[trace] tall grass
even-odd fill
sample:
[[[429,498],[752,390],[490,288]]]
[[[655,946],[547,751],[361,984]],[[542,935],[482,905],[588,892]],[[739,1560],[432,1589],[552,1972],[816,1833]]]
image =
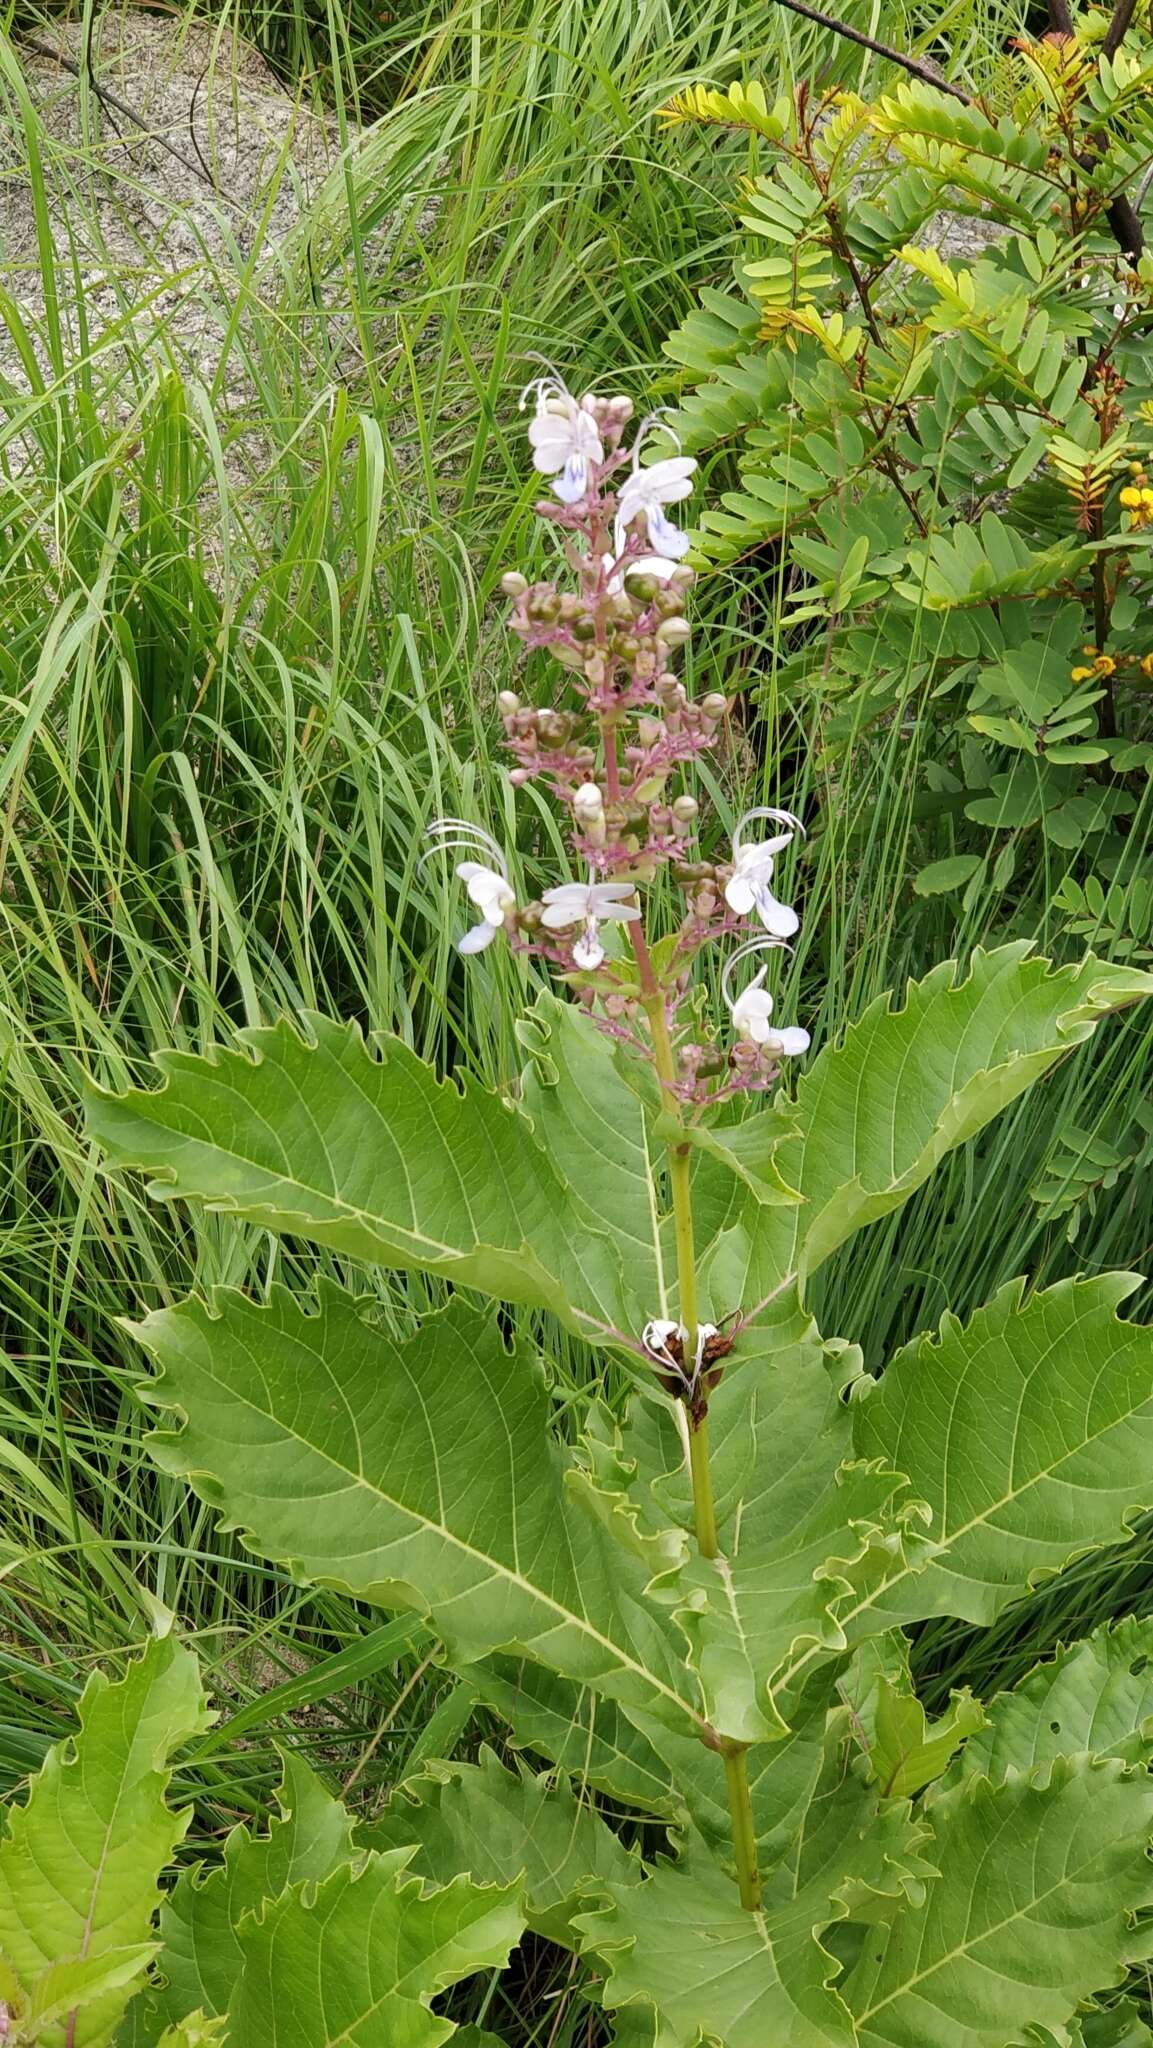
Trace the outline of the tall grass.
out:
[[[195,1762],[199,1847],[270,1798],[276,1734],[289,1732],[369,1801],[415,1762],[486,1732],[416,1623],[381,1624],[338,1595],[307,1594],[249,1555],[146,1457],[135,1345],[119,1318],[197,1285],[308,1285],[324,1262],[217,1219],[165,1211],[106,1181],[77,1129],[77,1084],[90,1073],[122,1084],[161,1043],[197,1049],[284,1011],[319,1010],[399,1033],[439,1064],[505,1079],[516,1069],[514,1023],[535,971],[497,950],[464,972],[452,944],[461,911],[447,874],[418,864],[428,817],[461,812],[515,838],[489,707],[516,670],[493,601],[500,570],[535,549],[516,394],[541,354],[589,381],[619,373],[639,400],[674,390],[662,337],[729,261],[728,179],[707,136],[666,145],[650,116],[677,85],[698,76],[859,77],[861,59],[763,0],[604,0],[564,10],[533,0],[375,11],[363,0],[254,0],[233,19],[266,49],[292,90],[333,110],[350,144],[285,245],[273,249],[259,225],[229,270],[208,260],[194,285],[220,336],[215,376],[191,382],[160,309],[101,328],[62,310],[78,279],[52,273],[49,180],[64,181],[89,248],[101,233],[88,181],[43,131],[11,42],[0,83],[36,189],[45,310],[36,321],[0,292],[0,316],[25,362],[25,388],[0,391],[0,722],[1,1305],[7,1360],[0,1372],[0,1783],[16,1783],[69,1721],[88,1666],[123,1654],[159,1601],[199,1643],[227,1717]],[[716,796],[721,820],[784,792],[818,820],[802,872],[806,938],[790,966],[789,1004],[819,1035],[890,987],[1007,926],[1066,949],[1042,872],[966,909],[911,893],[922,850],[913,741],[895,727],[826,760],[820,705],[772,702],[738,715]],[[1117,1026],[948,1168],[900,1219],[877,1225],[818,1302],[823,1323],[860,1341],[872,1365],[949,1303],[964,1313],[1010,1276],[1141,1264],[1153,1242],[1153,1195],[1145,1182],[1107,1189],[1070,1246],[1064,1217],[1031,1196],[1059,1128],[1124,1128],[1140,1095],[1148,1042],[1137,1019]],[[698,692],[772,669],[772,628],[740,571],[703,584],[691,665]],[[973,74],[1014,18],[962,0],[945,12],[857,3],[853,18],[910,48],[941,49]],[[515,2000],[494,1979],[487,2020],[519,2043],[587,2040],[588,2009],[542,1958]],[[1149,1599],[1148,1541],[1139,1537],[1124,1572],[1112,1558],[1077,1568],[1054,1604],[1064,1634]],[[938,1630],[924,1652],[935,1683],[996,1684],[1026,1656],[1010,1619],[980,1650],[962,1631]],[[534,882],[558,859],[551,826],[521,803],[518,857]],[[588,1362],[559,1349],[576,1393]]]

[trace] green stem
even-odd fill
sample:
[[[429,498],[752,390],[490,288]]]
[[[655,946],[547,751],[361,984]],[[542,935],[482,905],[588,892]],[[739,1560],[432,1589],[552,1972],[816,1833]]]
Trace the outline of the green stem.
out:
[[[751,1912],[759,1911],[761,1904],[761,1880],[758,1866],[756,1838],[752,1812],[745,1747],[736,1747],[725,1753],[724,1760],[731,1821],[731,1827],[741,1905]]]
[[[708,1421],[707,1412],[695,1423],[690,1418],[689,1433],[690,1467],[694,1500],[695,1526],[698,1547],[704,1558],[715,1559],[719,1553],[719,1546],[711,1472],[709,1460]]]
[[[669,1141],[668,1160],[678,1278],[680,1316],[685,1362],[695,1357],[699,1319],[695,1246],[691,1196],[691,1149],[687,1141],[674,1135]],[[745,1748],[739,1745],[722,1746],[740,1900],[744,1908],[755,1913],[761,1906],[761,1888]],[[656,1068],[666,1106],[683,1132],[683,1110],[675,1088],[676,1065],[668,1024],[665,996],[657,981],[643,933],[636,921],[629,928],[638,969],[641,999],[649,1024]],[[696,1539],[702,1557],[718,1559],[719,1543],[709,1453],[707,1405],[702,1403],[696,1415],[686,1402]]]
[[[668,1159],[679,1289],[680,1320],[686,1332],[685,1342],[686,1364],[694,1353],[699,1320],[694,1231],[690,1185],[690,1149],[688,1144],[670,1142]]]

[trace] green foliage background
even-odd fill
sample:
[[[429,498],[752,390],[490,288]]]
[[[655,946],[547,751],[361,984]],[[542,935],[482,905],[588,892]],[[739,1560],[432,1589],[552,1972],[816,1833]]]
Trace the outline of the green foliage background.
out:
[[[270,1815],[285,1740],[371,1816],[386,1789],[436,1755],[474,1761],[503,1725],[489,1707],[432,1663],[433,1636],[255,1560],[186,1489],[143,1457],[136,1348],[115,1319],[165,1306],[192,1287],[311,1288],[340,1258],[212,1215],[154,1207],[107,1181],[76,1120],[81,1078],[128,1084],[157,1042],[191,1051],[302,1006],[394,1032],[443,1071],[501,1082],[521,1064],[513,1023],[535,991],[533,971],[502,957],[467,978],[452,946],[458,908],[442,874],[416,870],[425,818],[458,811],[507,827],[489,704],[513,672],[492,597],[500,571],[535,548],[516,392],[540,353],[589,383],[621,375],[638,400],[684,401],[690,381],[665,345],[709,292],[731,292],[743,141],[654,119],[671,95],[702,78],[875,87],[884,67],[766,4],[588,4],[323,9],[295,3],[241,18],[294,90],[375,124],[347,172],[323,190],[288,260],[264,272],[222,340],[217,384],[197,391],[172,371],[160,316],[135,328],[128,356],[73,351],[58,323],[25,337],[33,388],[0,393],[0,1051],[0,1303],[6,1358],[0,1369],[0,1786],[13,1792],[75,1718],[92,1667],[120,1670],[160,1601],[194,1639],[223,1720],[176,1759],[176,1790],[194,1809],[182,1853],[217,1863],[230,1825]],[[694,690],[744,685],[744,708],[716,800],[720,828],[748,803],[781,801],[820,817],[803,873],[805,920],[784,1003],[815,1035],[943,959],[1012,931],[1061,956],[1145,957],[1149,910],[1089,855],[1035,832],[1010,879],[956,821],[977,786],[941,790],[939,728],[848,711],[831,747],[827,695],[780,664],[780,585],[742,556],[701,581],[691,665]],[[877,1218],[847,1267],[815,1282],[820,1319],[879,1360],[950,1306],[963,1317],[1021,1271],[1039,1282],[1147,1263],[1153,1235],[1148,1149],[1148,1020],[1124,1017],[946,1166],[897,1218]],[[1153,1604],[1150,1534],[1139,1524],[1124,1548],[1071,1565],[1038,1597],[979,1631],[958,1620],[927,1623],[915,1650],[924,1699],[939,1709],[959,1685],[987,1698],[1062,1642]],[[538,1937],[455,2009],[519,2048],[595,2041],[577,1973]],[[984,85],[1017,13],[960,0],[945,10],[886,8],[884,35]],[[0,70],[3,116],[31,168],[51,149],[19,71],[20,23],[10,19]],[[216,403],[232,356],[259,392],[264,464],[246,471],[239,427]],[[356,367],[340,361],[313,290],[317,263],[356,324]],[[554,1331],[563,1391],[577,1410],[590,1398],[588,1355]],[[1148,783],[1128,819],[1125,873],[1149,874]],[[378,1275],[380,1307],[401,1320],[437,1282]],[[540,882],[558,844],[546,815],[521,837],[526,874]],[[709,494],[737,480],[722,450]],[[0,318],[20,337],[18,308],[0,294]],[[852,654],[867,698],[871,656]]]

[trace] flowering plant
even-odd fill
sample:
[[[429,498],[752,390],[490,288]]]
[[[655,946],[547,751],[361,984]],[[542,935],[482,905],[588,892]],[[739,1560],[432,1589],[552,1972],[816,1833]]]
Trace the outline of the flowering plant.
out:
[[[91,1096],[91,1128],[112,1167],[145,1169],[157,1195],[198,1201],[372,1267],[423,1271],[453,1285],[441,1309],[398,1329],[363,1278],[305,1305],[276,1287],[259,1303],[230,1289],[146,1316],[138,1335],[159,1368],[143,1396],[178,1419],[152,1453],[296,1576],[424,1617],[445,1662],[555,1777],[446,1763],[398,1793],[372,1833],[373,1856],[398,1856],[458,1913],[463,1884],[500,1885],[526,1925],[574,1950],[617,2041],[659,2047],[1007,2048],[1038,2027],[1064,2043],[1093,2038],[1079,2015],[1144,1947],[1133,1916],[1153,1903],[1150,1867],[1153,1628],[1091,1637],[986,1707],[963,1693],[931,1723],[910,1674],[910,1627],[939,1614],[983,1625],[1076,1553],[1116,1541],[1153,1494],[1153,1334],[1117,1318],[1131,1276],[1004,1290],[981,1312],[903,1347],[875,1380],[852,1345],[819,1333],[806,1302],[809,1279],[1123,1004],[1151,992],[1153,977],[1091,958],[1053,971],[1020,943],[933,970],[896,1008],[880,1001],[781,1085],[807,1034],[777,1019],[765,980],[799,920],[773,891],[802,827],[784,808],[749,811],[720,862],[694,846],[699,799],[681,783],[724,726],[724,698],[692,703],[671,662],[688,635],[686,538],[667,516],[693,486],[687,457],[646,459],[649,423],[626,448],[627,401],[574,396],[551,376],[536,384],[529,440],[567,583],[506,577],[514,632],[564,686],[535,708],[510,691],[499,702],[517,787],[536,777],[565,809],[576,872],[532,899],[515,883],[512,850],[461,818],[431,827],[476,913],[461,952],[509,942],[556,973],[520,1026],[526,1064],[504,1095],[440,1082],[405,1044],[316,1017],[255,1032],[206,1058],[161,1053],[162,1088]],[[592,1397],[574,1442],[554,1427],[546,1317],[627,1371],[634,1393],[622,1412]],[[296,1887],[289,1911],[318,1980],[368,1925],[355,1867],[342,1889]],[[363,2011],[300,2039],[377,2041],[368,1982]],[[719,946],[724,1018],[710,1018],[698,956]],[[649,1819],[644,1859],[619,1834],[621,1811]],[[431,2044],[453,2030],[425,2014],[410,2039]]]

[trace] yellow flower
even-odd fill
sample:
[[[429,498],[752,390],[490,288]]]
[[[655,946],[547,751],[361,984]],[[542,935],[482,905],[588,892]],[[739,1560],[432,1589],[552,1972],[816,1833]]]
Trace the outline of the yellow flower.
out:
[[[1141,503],[1141,493],[1139,489],[1131,487],[1124,487],[1119,494],[1121,506],[1127,509],[1137,509]]]
[[[1092,678],[1095,672],[1093,668],[1082,666],[1072,668],[1071,679],[1075,682],[1082,682]]]

